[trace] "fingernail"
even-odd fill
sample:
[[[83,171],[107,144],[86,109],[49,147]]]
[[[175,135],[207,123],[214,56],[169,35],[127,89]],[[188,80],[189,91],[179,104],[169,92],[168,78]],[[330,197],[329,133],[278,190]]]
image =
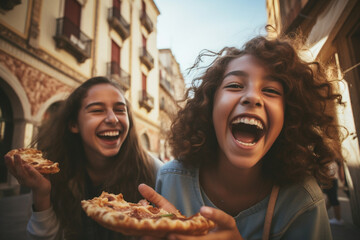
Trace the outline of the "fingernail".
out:
[[[212,209],[208,207],[202,207],[201,210],[201,214],[210,215],[212,214]]]

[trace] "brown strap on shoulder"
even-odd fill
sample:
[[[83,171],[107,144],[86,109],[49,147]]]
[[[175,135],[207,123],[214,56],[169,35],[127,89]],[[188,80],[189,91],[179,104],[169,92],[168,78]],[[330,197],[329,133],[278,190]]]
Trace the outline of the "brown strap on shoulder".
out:
[[[274,185],[272,189],[272,190],[269,201],[265,218],[264,228],[263,231],[262,240],[268,240],[270,235],[270,229],[273,215],[274,211],[275,205],[279,191],[279,186]]]

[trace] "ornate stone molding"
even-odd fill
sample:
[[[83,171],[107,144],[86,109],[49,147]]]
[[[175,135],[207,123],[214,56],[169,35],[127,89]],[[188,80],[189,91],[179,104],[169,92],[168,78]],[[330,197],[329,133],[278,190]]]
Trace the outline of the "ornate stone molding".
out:
[[[64,64],[60,61],[47,53],[43,50],[34,48],[28,45],[25,39],[24,39],[4,26],[4,25],[0,24],[0,38],[2,38],[13,45],[30,54],[37,59],[56,69],[62,73],[68,76],[76,81],[80,83],[86,80],[86,77]]]
[[[10,70],[17,78],[20,82],[24,89],[31,106],[31,112],[32,116],[36,115],[42,104],[43,104],[50,98],[54,95],[63,92],[68,93],[72,91],[72,88],[66,85],[54,78],[27,64],[1,51],[0,52],[0,62]]]
[[[39,39],[40,27],[39,29],[40,21],[40,16],[41,10],[42,0],[33,0],[33,6],[31,12],[30,28],[29,29],[28,42],[29,46],[36,48],[40,47],[39,46]]]

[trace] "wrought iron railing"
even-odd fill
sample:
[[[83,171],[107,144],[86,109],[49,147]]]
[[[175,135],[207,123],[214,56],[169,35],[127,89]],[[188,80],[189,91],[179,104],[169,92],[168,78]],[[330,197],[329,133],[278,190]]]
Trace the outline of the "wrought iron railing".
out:
[[[140,58],[143,63],[150,69],[153,68],[154,64],[154,59],[149,53],[146,48],[147,47],[141,47],[139,51],[140,51]]]
[[[107,74],[109,77],[110,78],[118,82],[124,89],[124,90],[128,90],[130,86],[130,75],[122,69],[121,68],[118,62],[111,61],[113,62],[107,62]]]
[[[130,34],[130,25],[122,16],[120,12],[120,9],[115,7],[113,7],[108,9],[108,19],[109,23],[120,35],[123,39],[126,39]]]
[[[80,63],[84,61],[91,56],[91,48],[92,40],[80,30],[80,28],[73,23],[70,19],[64,17],[62,18],[58,18],[56,21],[57,26],[56,31],[56,35],[54,36],[58,48],[63,48],[70,52],[77,58]]]
[[[154,108],[154,98],[145,90],[140,90],[139,95],[139,102],[140,106],[145,108],[148,112],[149,111]]]
[[[140,15],[140,19],[141,23],[146,29],[149,33],[153,31],[154,27],[153,23],[150,18],[146,13],[145,11],[141,11]]]

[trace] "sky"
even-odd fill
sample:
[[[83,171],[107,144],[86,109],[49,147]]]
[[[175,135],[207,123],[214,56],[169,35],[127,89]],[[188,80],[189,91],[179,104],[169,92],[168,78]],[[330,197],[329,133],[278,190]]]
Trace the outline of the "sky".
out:
[[[170,48],[177,61],[180,65],[186,84],[190,83],[192,75],[187,75],[187,69],[192,66],[201,50],[206,49],[213,51],[218,51],[226,46],[231,46],[240,47],[250,38],[259,34],[264,34],[264,28],[267,21],[266,4],[266,0],[154,0],[160,12],[157,24],[157,49]]]

